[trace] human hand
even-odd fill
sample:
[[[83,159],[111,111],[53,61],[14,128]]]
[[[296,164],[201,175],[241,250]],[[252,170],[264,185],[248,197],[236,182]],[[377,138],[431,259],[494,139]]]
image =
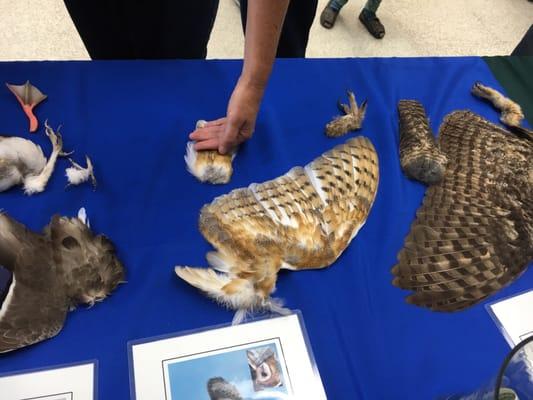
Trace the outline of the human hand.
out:
[[[194,146],[195,150],[217,150],[221,154],[226,154],[251,137],[255,128],[255,124],[259,107],[264,91],[264,86],[254,84],[242,78],[238,82],[233,92],[228,105],[226,117],[216,120],[207,122],[203,127],[197,129],[189,135],[190,139],[196,142]]]

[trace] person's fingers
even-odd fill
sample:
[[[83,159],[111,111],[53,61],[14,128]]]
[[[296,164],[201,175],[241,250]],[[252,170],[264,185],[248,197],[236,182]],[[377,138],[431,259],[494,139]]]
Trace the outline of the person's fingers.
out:
[[[223,117],[216,120],[211,121],[207,121],[204,127],[218,126],[222,125],[226,122],[227,118],[225,117]]]
[[[221,125],[214,125],[216,126],[211,126],[197,129],[189,135],[190,140],[199,141],[211,139],[220,136],[224,131],[224,127]]]
[[[217,150],[219,146],[219,139],[217,138],[213,138],[211,139],[205,140],[194,144],[194,148],[196,151],[209,150]]]
[[[224,132],[221,136],[219,142],[218,150],[220,154],[226,154],[234,147],[238,144],[239,131],[243,124],[241,121],[229,118],[226,123]]]

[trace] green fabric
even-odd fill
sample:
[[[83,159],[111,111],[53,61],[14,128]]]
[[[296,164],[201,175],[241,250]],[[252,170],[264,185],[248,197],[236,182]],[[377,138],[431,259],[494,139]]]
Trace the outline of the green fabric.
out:
[[[523,56],[499,56],[495,57],[484,57],[485,62],[487,63],[492,72],[505,90],[507,95],[519,104],[522,108],[525,116],[531,126],[533,126],[533,57]]]

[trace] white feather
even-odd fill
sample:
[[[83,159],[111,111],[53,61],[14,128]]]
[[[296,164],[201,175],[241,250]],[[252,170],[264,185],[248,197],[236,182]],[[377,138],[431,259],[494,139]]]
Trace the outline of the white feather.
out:
[[[87,182],[90,178],[94,176],[94,171],[92,163],[88,157],[86,159],[88,167],[84,168],[77,164],[73,163],[73,165],[65,170],[66,176],[70,185],[78,185],[82,183]]]
[[[15,275],[13,273],[11,285],[8,290],[8,292],[0,309],[0,322],[3,319],[7,311],[12,300],[14,290],[16,283]]]

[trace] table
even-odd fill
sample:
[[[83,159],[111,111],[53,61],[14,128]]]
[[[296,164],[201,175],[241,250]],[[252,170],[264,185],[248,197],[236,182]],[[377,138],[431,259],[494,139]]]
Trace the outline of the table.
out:
[[[503,90],[481,58],[278,60],[257,121],[255,136],[241,149],[234,162],[235,174],[227,186],[202,185],[186,172],[183,158],[188,134],[198,119],[213,119],[222,116],[242,63],[235,61],[24,62],[0,64],[0,80],[19,84],[29,79],[50,97],[36,111],[42,123],[47,118],[52,126],[61,124],[66,150],[74,149],[80,161],[86,152],[94,161],[99,187],[94,193],[89,185],[65,189],[67,160],[60,160],[45,193],[27,198],[17,189],[0,195],[0,207],[35,230],[44,227],[54,213],[74,216],[80,207],[86,207],[94,230],[111,237],[127,269],[127,284],[121,286],[110,298],[89,310],[82,308],[70,313],[63,331],[56,338],[0,357],[0,373],[98,358],[100,399],[129,399],[127,341],[229,322],[232,315],[174,276],[173,265],[206,265],[204,255],[210,248],[196,228],[200,206],[231,189],[277,177],[295,165],[303,165],[347,138],[329,139],[323,133],[324,126],[337,112],[335,101],[351,88],[361,100],[368,99],[368,111],[362,130],[355,134],[369,136],[379,153],[381,178],[377,198],[367,223],[335,264],[326,270],[280,273],[276,295],[286,300],[287,306],[302,311],[320,371],[329,399],[430,399],[442,394],[472,389],[494,377],[509,348],[482,304],[454,314],[433,313],[404,303],[405,292],[392,286],[390,271],[423,197],[425,186],[403,177],[397,154],[399,138],[396,105],[399,99],[414,98],[424,103],[435,133],[444,116],[454,110],[468,108],[496,122],[498,115],[491,107],[469,94],[475,80]],[[36,135],[27,134],[27,119],[8,90],[0,90],[0,132],[24,136],[43,144],[47,155],[50,149],[42,130]],[[497,299],[533,287],[533,269],[491,299]]]

